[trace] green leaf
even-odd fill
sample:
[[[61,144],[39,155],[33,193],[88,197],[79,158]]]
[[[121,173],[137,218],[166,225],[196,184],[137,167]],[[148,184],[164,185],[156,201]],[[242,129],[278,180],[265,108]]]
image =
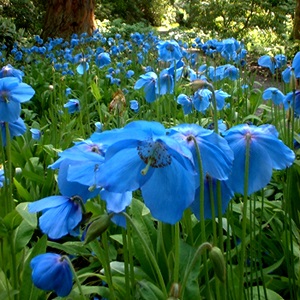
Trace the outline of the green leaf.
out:
[[[280,295],[273,291],[262,286],[257,286],[259,287],[252,287],[252,300],[285,300]],[[247,294],[247,289],[246,292]]]
[[[4,217],[3,221],[6,226],[8,230],[13,230],[18,227],[21,223],[23,219],[19,213],[15,210],[12,211]]]
[[[31,226],[24,220],[23,220],[20,225],[16,228],[15,232],[16,236],[15,243],[15,249],[16,253],[17,253],[23,249],[29,242],[30,241],[35,229],[35,228]]]
[[[25,260],[24,269],[22,273],[22,277],[20,289],[19,299],[24,299],[37,300],[39,296],[42,292],[37,288],[33,285],[31,277],[32,270],[30,266],[30,263],[31,259],[39,254],[45,253],[46,249],[47,238],[45,234],[41,239],[39,239],[35,246],[31,249]]]
[[[8,229],[3,219],[4,218],[0,218],[0,238],[7,237],[8,233]]]
[[[165,300],[164,294],[162,292],[160,288],[155,285],[151,282],[146,280],[142,280],[137,282],[137,292],[138,294],[137,299],[151,300],[155,299],[156,300]],[[196,299],[200,299],[198,298],[193,298]]]
[[[102,97],[100,91],[100,90],[97,84],[93,81],[91,83],[91,91],[93,95],[97,101],[100,101]]]
[[[25,203],[20,203],[16,208],[17,212],[22,216],[23,220],[27,222],[32,228],[36,228],[37,226],[37,218],[36,213],[30,213],[28,210],[28,204],[30,203],[27,203],[23,202]]]
[[[8,279],[6,277],[4,272],[0,269],[0,299],[7,300],[11,298],[12,294],[12,288],[10,284]],[[10,293],[7,292],[11,291],[10,292]]]
[[[48,241],[47,244],[48,246],[65,252],[68,254],[74,255],[77,256],[91,256],[90,251],[89,251],[84,247],[82,242],[66,242],[63,244],[55,243],[57,242]]]
[[[84,295],[92,295],[90,294],[101,296],[101,297],[109,299],[109,290],[107,287],[101,286],[88,286],[82,285],[81,287]],[[76,286],[68,296],[67,299],[78,300],[82,300],[82,296],[79,293],[79,291],[77,287]],[[60,296],[54,299],[61,300]],[[93,297],[92,297],[93,299],[95,298]]]
[[[199,259],[189,274],[184,295],[184,299],[187,300],[201,299],[198,278],[200,270],[200,259]],[[189,267],[190,263],[193,258],[196,251],[197,250],[184,242],[182,240],[180,243],[180,275],[182,280],[187,268]]]
[[[112,276],[125,276],[125,269],[124,262],[114,261],[113,260],[110,264],[111,272]],[[149,281],[150,280],[151,280],[143,270],[139,267],[135,266],[133,269],[134,273],[134,276],[135,280],[142,280],[144,279]],[[100,272],[104,274],[104,270],[103,268]]]
[[[139,200],[133,198],[131,207],[132,211],[132,218],[143,239],[146,243],[153,254],[156,248],[156,242],[155,244],[157,234],[152,221],[150,215],[142,215],[144,204]],[[138,260],[142,268],[146,274],[155,280],[156,275],[153,269],[152,264],[145,250],[143,245],[140,241],[140,239],[134,229],[132,233],[133,238],[133,242],[134,254]]]
[[[16,178],[13,178],[13,181],[18,193],[21,198],[29,202],[32,202],[33,200],[31,194],[18,182]]]

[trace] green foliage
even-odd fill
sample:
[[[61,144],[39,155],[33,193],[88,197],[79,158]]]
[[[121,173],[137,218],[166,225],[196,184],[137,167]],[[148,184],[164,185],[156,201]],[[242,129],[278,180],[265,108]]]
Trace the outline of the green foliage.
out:
[[[103,31],[104,36],[111,37],[115,35],[115,34],[119,34],[123,37],[121,38],[130,39],[130,35],[135,32],[138,32],[142,34],[146,34],[155,30],[151,27],[146,25],[145,23],[141,22],[130,24],[125,23],[123,19],[119,18],[118,18],[111,21],[105,20],[106,21],[100,23],[101,30]]]
[[[195,27],[200,28],[205,32],[212,32],[212,34],[217,34],[223,37],[229,37],[233,36],[237,38],[244,38],[244,33],[251,29],[259,28],[261,30],[266,30],[270,29],[280,36],[286,34],[288,23],[295,10],[295,5],[294,1],[278,1],[268,0],[262,1],[254,0],[240,1],[236,0],[220,1],[215,0],[207,1],[182,1],[175,1],[176,5],[182,9],[187,15],[186,19],[181,21],[183,26],[190,27]]]
[[[13,19],[10,19],[4,18],[0,16],[0,44],[5,44],[8,50],[11,50],[13,46],[14,42],[21,41],[22,37],[23,37],[24,31],[20,29],[18,31],[16,27],[16,26],[12,20]]]
[[[45,10],[46,1],[36,0],[0,0],[0,10],[3,16],[10,19],[14,23],[17,30],[21,28],[25,30],[28,33],[35,34],[39,33],[42,27],[43,17]]]
[[[165,7],[169,4],[169,0],[153,0],[149,1],[145,0],[140,0],[136,1],[132,0],[127,1],[121,0],[117,0],[111,1],[103,0],[98,5],[96,11],[96,15],[101,19],[106,19],[119,18],[123,19],[127,23],[131,23],[144,22],[154,26],[158,26],[160,25],[165,12]]]

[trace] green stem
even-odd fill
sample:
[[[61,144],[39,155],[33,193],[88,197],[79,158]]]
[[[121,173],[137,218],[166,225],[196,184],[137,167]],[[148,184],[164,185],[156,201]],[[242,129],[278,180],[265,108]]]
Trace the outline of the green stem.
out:
[[[131,286],[132,295],[134,295],[135,280],[133,256],[132,241],[132,230],[131,226],[128,226],[127,229],[128,244],[129,262]]]
[[[206,253],[203,251],[207,250],[211,250],[212,249],[212,245],[210,243],[206,242],[200,245],[194,255],[184,274],[184,275],[181,286],[181,295],[180,299],[184,299],[184,294],[187,281],[190,273],[195,265],[201,254]]]
[[[11,147],[10,134],[9,127],[9,123],[7,122],[5,122],[6,138],[6,148],[7,166],[6,171],[7,173],[5,174],[7,187],[8,187],[7,191],[8,191],[7,197],[5,202],[6,202],[7,209],[6,214],[10,213],[13,210],[14,206],[13,196],[12,189],[13,184],[12,175],[12,166]]]
[[[202,160],[199,147],[197,141],[194,136],[190,136],[190,138],[194,141],[194,145],[196,150],[198,166],[199,170],[199,183],[200,193],[199,191],[200,211],[199,213],[200,217],[201,239],[201,244],[205,243],[206,241],[206,236],[205,219],[204,212],[205,208],[204,203],[204,174]],[[208,271],[207,256],[205,252],[204,255],[204,266],[205,280],[208,293],[208,299],[211,299],[211,295],[209,279]]]
[[[179,251],[180,247],[180,236],[179,222],[177,222],[174,227],[174,257],[175,255],[174,262],[174,283],[178,283],[179,281],[179,267],[180,255]]]
[[[248,182],[249,178],[250,152],[250,144],[251,136],[247,134],[246,139],[246,143],[245,164],[244,185],[243,207],[242,214],[242,231],[241,242],[240,265],[239,290],[239,298],[237,298],[241,300],[245,298],[243,296],[244,286],[244,268],[246,253],[246,237],[247,219],[247,215],[248,193]]]
[[[127,213],[123,212],[122,214],[126,217],[126,220],[130,223],[132,227],[135,231],[139,237],[140,242],[143,244],[144,248],[147,253],[148,257],[150,260],[155,270],[163,293],[166,298],[167,298],[168,293],[165,285],[164,280],[157,262],[152,252],[146,242],[143,238],[139,230],[132,219],[131,218]]]
[[[129,274],[129,270],[128,253],[127,240],[126,233],[124,229],[122,229],[123,250],[124,264],[125,285],[126,295],[126,299],[130,299],[131,297],[130,289],[130,285],[129,278],[130,280]]]
[[[104,251],[100,246],[99,242],[96,240],[93,241],[88,244],[90,245],[92,250],[96,255],[100,261],[103,266],[104,270],[105,277],[110,293],[110,299],[113,300],[117,300],[114,289],[111,274],[109,259],[107,251]],[[107,243],[106,232],[105,231],[102,235],[103,244]]]
[[[78,288],[80,294],[82,298],[82,299],[86,299],[83,292],[81,284],[75,270],[71,261],[68,256],[64,256],[66,255],[62,256],[64,260],[66,260],[68,263],[70,267],[74,277],[74,279]]]

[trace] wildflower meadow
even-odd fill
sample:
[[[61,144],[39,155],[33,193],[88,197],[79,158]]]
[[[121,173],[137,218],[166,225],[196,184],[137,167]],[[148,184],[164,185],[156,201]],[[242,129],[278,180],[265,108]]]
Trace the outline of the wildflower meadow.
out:
[[[256,59],[257,64],[269,74],[268,86],[262,84],[247,64],[250,54],[243,43],[235,39],[185,39],[163,36],[153,32],[143,33],[133,32],[128,37],[96,30],[92,35],[73,35],[69,41],[60,38],[43,40],[38,36],[24,44],[15,43],[11,49],[3,45],[0,51],[1,66],[0,71],[0,193],[1,199],[0,222],[0,298],[4,300],[79,299],[108,299],[183,300],[300,299],[300,238],[299,234],[300,220],[300,136],[300,92],[297,87],[300,76],[300,51],[291,57],[275,50]]]

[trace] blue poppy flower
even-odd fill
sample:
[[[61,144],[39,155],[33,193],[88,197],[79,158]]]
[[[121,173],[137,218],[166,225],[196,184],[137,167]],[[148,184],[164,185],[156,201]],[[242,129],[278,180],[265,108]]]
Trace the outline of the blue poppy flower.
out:
[[[21,83],[24,75],[24,72],[20,70],[14,68],[9,64],[5,66],[0,70],[0,78],[9,77],[14,77],[18,78]]]
[[[31,134],[32,132],[32,139],[37,140],[37,141],[41,139],[42,132],[38,129],[34,128],[32,128],[33,129],[30,129]]]
[[[139,104],[137,100],[130,100],[130,109],[137,113],[139,110]]]
[[[270,100],[270,98],[273,102],[273,103],[277,105],[282,104],[285,97],[285,96],[278,88],[272,87],[270,87],[265,90],[264,91],[262,97],[265,100]]]
[[[8,122],[8,126],[10,134],[10,137],[11,139],[16,136],[20,136],[24,134],[26,131],[26,126],[23,120],[19,117],[16,121],[12,122]],[[6,146],[7,141],[6,138],[6,133],[5,122],[0,121],[0,125],[2,137],[2,142],[3,146]]]
[[[65,104],[64,105],[65,108],[68,108],[68,113],[71,114],[79,111],[80,109],[80,105],[79,100],[75,99],[69,99],[69,101]]]
[[[289,83],[291,79],[292,72],[292,68],[288,66],[283,72],[282,70],[282,78],[285,83]]]
[[[165,69],[160,72],[158,84],[156,86],[156,93],[159,95],[163,95],[169,93],[173,93],[174,89],[174,81],[173,76],[169,73],[168,69]]]
[[[69,173],[73,171],[69,169],[74,165],[80,165],[75,154],[75,151],[68,151],[73,155],[71,159],[66,155],[62,157],[54,164],[49,167],[54,168],[59,168],[58,177],[58,183],[59,189],[62,195],[47,197],[29,204],[29,212],[43,212],[38,222],[43,233],[47,234],[52,239],[58,239],[68,234],[74,235],[74,236],[78,235],[78,226],[82,219],[82,206],[86,201],[88,199],[94,197],[99,193],[99,189],[90,190],[89,185],[83,184],[80,182],[74,182],[68,179]],[[89,168],[90,176],[94,175]],[[88,159],[86,159],[84,163],[88,164]],[[95,168],[95,162],[92,167]]]
[[[68,87],[69,88],[66,88],[65,92],[65,96],[67,96],[71,94],[72,90],[72,89]]]
[[[249,142],[250,151],[249,164],[248,195],[249,195],[265,187],[271,181],[272,169],[281,170],[291,166],[295,158],[294,152],[285,145],[282,141],[278,139],[278,133],[275,127],[271,125],[262,125],[258,127],[253,125],[242,124],[233,127],[227,131],[223,133],[234,154],[234,158],[232,170],[229,180],[230,187],[237,193],[244,194],[244,180],[247,139]]]
[[[287,111],[288,108],[293,108],[296,116],[300,116],[300,90],[296,90],[295,92],[290,92],[284,97],[283,102],[284,107]]]
[[[160,41],[157,46],[159,58],[160,59],[164,61],[168,61],[179,60],[182,58],[182,54],[181,49],[179,45],[176,41],[172,40],[168,41]]]
[[[109,53],[105,52],[98,54],[95,59],[95,61],[96,65],[100,68],[102,68],[110,64],[111,63],[111,59]]]
[[[177,98],[177,103],[182,105],[183,111],[185,116],[191,113],[192,111],[193,106],[192,99],[188,96],[184,94],[180,94]]]
[[[216,90],[215,93],[216,102],[217,106],[217,110],[220,110],[224,108],[225,104],[225,99],[226,99],[230,97],[232,96],[230,95],[222,90],[223,89],[218,89],[220,90]]]
[[[269,55],[265,55],[261,56],[258,60],[258,63],[260,66],[269,68],[272,74],[274,74],[276,69],[278,69],[282,67],[286,64],[286,56],[282,54],[279,54],[274,57],[273,57]]]
[[[206,176],[204,180],[204,219],[212,219],[212,200],[214,203],[214,216],[217,217],[218,215],[218,202],[217,185],[217,181],[209,176]],[[223,214],[226,210],[230,201],[234,197],[234,193],[228,185],[226,180],[220,181],[221,189],[221,193],[222,209],[221,214]],[[200,220],[200,188],[197,188],[195,195],[195,199],[191,205],[191,209],[195,216]]]
[[[134,86],[134,89],[139,89],[143,87],[144,88],[145,96],[146,101],[150,103],[155,101],[156,99],[157,79],[157,75],[153,72],[148,72],[148,73],[141,75],[139,79],[137,81]]]
[[[100,122],[95,122],[95,131],[99,133],[103,131],[103,124]]]
[[[259,65],[263,67],[269,68],[272,74],[276,73],[275,72],[275,67],[276,63],[274,58],[269,55],[265,55],[261,56],[258,60],[258,65]]]
[[[205,88],[201,88],[203,89],[198,89],[194,94],[192,99],[193,103],[194,106],[196,110],[202,113],[205,113],[208,108],[209,107],[212,95],[212,92],[209,90]]]
[[[195,139],[200,150],[200,154],[203,167],[204,176],[208,175],[213,178],[220,180],[227,180],[231,171],[233,159],[233,153],[225,139],[214,132],[214,131],[206,129],[196,124],[181,124],[171,128],[169,132],[169,136],[188,148],[192,153],[194,162],[199,176],[199,171],[196,149],[193,138]],[[199,182],[197,182],[198,186]]]
[[[208,71],[208,76],[213,82],[221,80],[225,78],[225,71],[227,66],[225,65],[224,65],[216,67],[210,66],[209,67],[207,71]]]
[[[239,74],[239,69],[232,65],[227,65],[229,66],[226,66],[224,73],[224,77],[234,81],[235,80],[236,80],[240,77]]]
[[[166,129],[158,122],[136,121],[126,125],[121,131],[115,132],[121,135],[123,134],[125,138],[111,145],[107,150],[105,156],[105,162],[100,166],[99,185],[104,187],[108,191],[118,193],[122,193],[135,190],[140,188],[146,205],[150,210],[154,218],[164,222],[173,224],[180,219],[184,210],[190,205],[194,198],[195,186],[195,178],[194,167],[192,161],[192,155],[188,149],[166,135]],[[113,138],[114,132],[110,132]]]
[[[36,256],[31,260],[30,265],[32,269],[32,280],[35,286],[42,290],[49,291],[54,291],[58,296],[63,297],[67,296],[71,292],[73,284],[72,273],[71,268],[68,261],[62,256],[58,254],[52,253],[39,254],[41,255]]]
[[[21,103],[29,101],[33,96],[35,92],[32,87],[25,83],[20,82],[18,78],[14,77],[5,77],[0,79],[0,120],[6,122],[12,122],[16,121],[19,117],[21,112]]]
[[[34,202],[33,202],[28,205],[29,212],[33,213],[38,212],[43,212],[39,219],[39,225],[43,233],[47,234],[51,239],[58,239],[68,234],[77,235],[76,227],[78,226],[82,219],[82,211],[81,206],[75,196],[74,198],[65,196],[50,196]]]
[[[296,78],[300,78],[300,52],[297,52],[293,59],[292,66],[293,69],[295,74]]]
[[[127,71],[125,76],[127,77],[125,78],[130,78],[136,73],[132,70],[129,70]]]
[[[83,75],[88,69],[89,71],[89,63],[85,60],[87,59],[81,59],[80,63],[77,67],[76,70],[78,74]]]
[[[65,170],[64,176],[59,177],[60,188],[65,192],[65,194],[70,196],[73,191],[78,191],[78,194],[85,200],[96,195],[88,193],[88,188],[95,191],[99,171],[99,167],[104,161],[104,155],[106,146],[104,141],[97,143],[89,139],[75,144],[76,145],[59,153],[60,158],[48,167],[54,169],[59,169],[59,176],[62,170]],[[79,194],[78,189],[82,184],[82,189]],[[66,179],[66,186],[62,181]],[[105,137],[105,132],[100,135]],[[71,183],[78,186],[72,187]],[[67,170],[65,169],[66,165],[67,163]]]

